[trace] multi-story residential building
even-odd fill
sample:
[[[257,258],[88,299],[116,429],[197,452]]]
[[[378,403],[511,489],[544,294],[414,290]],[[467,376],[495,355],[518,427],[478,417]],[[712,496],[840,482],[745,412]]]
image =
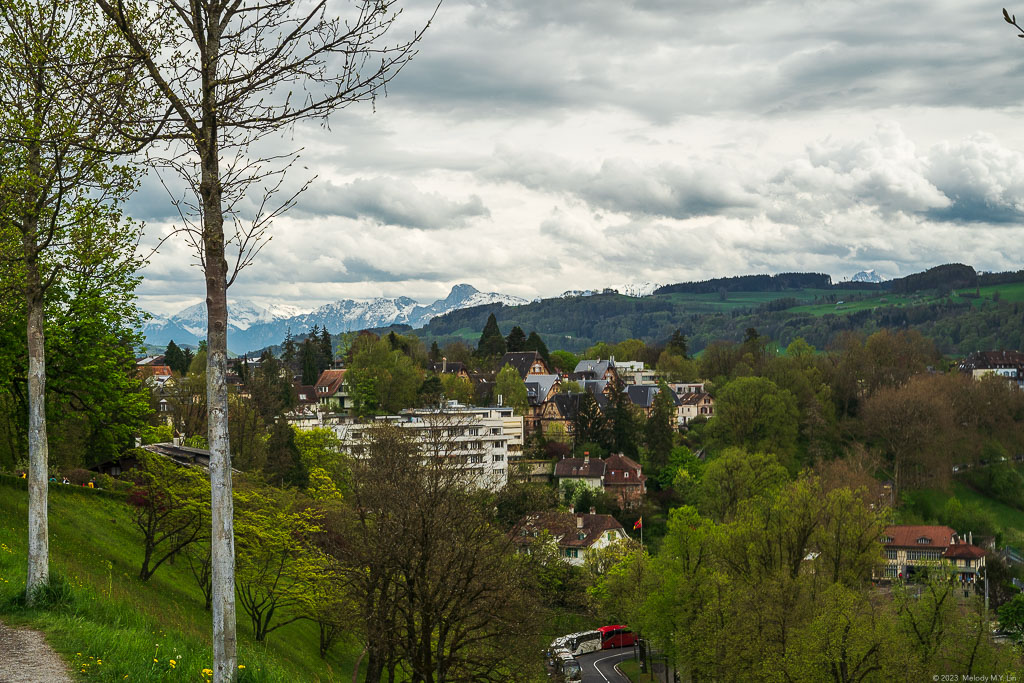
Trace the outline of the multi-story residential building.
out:
[[[997,375],[1015,383],[1019,387],[1024,388],[1024,353],[1017,351],[980,351],[969,354],[958,366],[961,372],[970,373],[976,380],[986,375]]]
[[[651,368],[645,368],[645,364],[641,361],[615,361],[615,368],[620,378],[626,384],[640,385],[649,384],[656,384],[658,380],[656,371]]]
[[[514,415],[512,407],[468,407],[451,402],[441,410],[421,409],[406,411],[396,416],[384,416],[365,421],[348,418],[327,419],[322,424],[334,431],[346,450],[356,457],[363,455],[374,426],[387,422],[412,432],[425,456],[452,458],[453,463],[466,470],[476,485],[494,490],[502,488],[508,481],[509,455],[521,453],[523,441],[523,419]]]
[[[889,579],[909,579],[923,570],[945,564],[955,569],[962,584],[971,585],[978,580],[980,570],[985,566],[985,551],[972,544],[972,535],[958,536],[955,530],[947,526],[893,525],[886,527],[881,540],[885,550],[886,561],[883,576]]]

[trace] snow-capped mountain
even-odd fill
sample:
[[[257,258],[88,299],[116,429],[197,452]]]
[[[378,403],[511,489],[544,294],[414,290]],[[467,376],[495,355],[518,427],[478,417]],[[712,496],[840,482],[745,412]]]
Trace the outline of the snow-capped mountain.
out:
[[[869,269],[858,272],[851,279],[852,282],[880,283],[885,280],[873,269]]]
[[[575,290],[567,290],[561,294],[561,298],[593,296],[599,294],[617,293],[631,297],[638,297],[647,296],[653,293],[660,285],[655,283],[645,282],[630,283],[599,289]]]
[[[234,352],[243,353],[281,342],[289,331],[295,336],[304,335],[315,326],[328,329],[332,334],[383,327],[393,324],[407,324],[413,327],[421,327],[434,317],[453,310],[488,304],[520,305],[528,303],[526,299],[498,293],[484,293],[467,284],[454,285],[447,298],[423,306],[409,297],[381,298],[360,301],[348,299],[337,301],[307,312],[295,306],[264,307],[245,300],[229,299],[228,347]],[[155,318],[142,328],[148,344],[165,345],[172,339],[177,343],[193,344],[206,336],[207,317],[205,302],[189,307],[169,318]]]
[[[640,282],[636,283],[629,283],[613,287],[621,294],[632,297],[641,297],[651,295],[661,285],[656,283],[646,282]]]
[[[282,305],[262,306],[251,301],[242,299],[228,299],[229,329],[245,330],[255,324],[260,323],[272,322],[279,319],[297,316],[305,312],[300,306]],[[200,302],[183,310],[171,317],[170,321],[187,330],[199,338],[205,338],[207,330],[207,310],[205,302]]]

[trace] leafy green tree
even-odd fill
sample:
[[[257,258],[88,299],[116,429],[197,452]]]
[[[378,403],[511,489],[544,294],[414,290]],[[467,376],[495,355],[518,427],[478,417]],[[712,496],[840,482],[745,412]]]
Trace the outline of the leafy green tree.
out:
[[[477,355],[483,357],[501,357],[506,351],[506,344],[496,320],[495,316],[491,312],[484,327],[477,345]]]
[[[462,404],[467,405],[472,405],[475,401],[475,389],[471,381],[467,378],[452,374],[441,375],[440,382],[443,394],[447,399],[457,401]]]
[[[181,466],[161,456],[139,449],[134,452],[139,464],[132,472],[136,480],[127,502],[135,509],[132,516],[134,525],[143,533],[143,559],[139,575],[142,580],[148,580],[159,567],[189,545],[201,538],[209,522],[209,494],[202,475],[195,469]]]
[[[676,354],[666,348],[659,356],[656,365],[657,370],[667,376],[670,380],[677,381],[693,381],[697,379],[699,375],[698,363],[683,356]]]
[[[348,472],[348,458],[344,455],[342,443],[335,433],[331,429],[324,427],[317,427],[310,429],[294,430],[294,442],[302,462],[306,469],[311,472],[315,469],[323,469],[337,485],[343,488],[347,486]]]
[[[750,453],[738,448],[727,448],[705,464],[700,486],[700,509],[718,521],[729,520],[738,509],[741,502],[759,494],[772,491],[788,481],[788,473],[773,454]]]
[[[1024,641],[1024,593],[1018,593],[1014,598],[1003,605],[998,609],[999,623],[1001,628],[1013,635],[1014,639],[1018,642]]]
[[[528,409],[528,398],[525,383],[517,370],[510,365],[505,365],[498,373],[495,381],[494,392],[495,396],[501,396],[504,405],[513,406],[517,415],[523,415]]]
[[[787,459],[794,455],[799,429],[796,399],[788,390],[780,390],[774,382],[762,377],[740,377],[731,381],[718,392],[714,417],[710,420],[709,428],[717,441],[725,445],[739,446],[754,451],[768,451]]]
[[[676,328],[666,345],[665,351],[680,356],[684,359],[688,358],[689,345],[689,341],[686,335],[682,333],[681,329]]]
[[[237,492],[236,528],[237,532],[237,587],[240,604],[250,619],[256,642],[264,642],[269,633],[290,623],[304,618],[308,595],[313,589],[311,582],[321,574],[326,558],[312,545],[312,536],[320,531],[320,514],[303,506],[293,494],[261,490]]]
[[[527,350],[526,345],[527,338],[522,328],[518,326],[514,326],[509,334],[506,338],[506,352],[518,352]]]
[[[579,362],[580,358],[575,354],[568,351],[561,350],[557,350],[550,353],[551,360],[557,370],[568,373],[573,372]]]
[[[0,4],[0,208],[0,258],[4,295],[17,297],[24,311],[27,364],[26,387],[29,497],[27,599],[30,604],[38,587],[49,577],[48,527],[46,510],[48,469],[46,316],[80,286],[92,293],[110,287],[118,296],[131,295],[139,262],[133,251],[140,229],[122,216],[121,207],[137,178],[135,168],[111,164],[111,155],[123,142],[116,127],[109,126],[104,115],[115,107],[137,107],[142,113],[148,110],[130,74],[130,66],[119,60],[123,46],[96,19],[88,3],[69,0],[60,3],[13,0]]]
[[[383,412],[392,414],[416,404],[417,394],[424,372],[406,355],[400,351],[392,350],[387,340],[363,336],[354,344],[352,357],[345,379],[354,403],[354,409],[358,415],[368,415]]]

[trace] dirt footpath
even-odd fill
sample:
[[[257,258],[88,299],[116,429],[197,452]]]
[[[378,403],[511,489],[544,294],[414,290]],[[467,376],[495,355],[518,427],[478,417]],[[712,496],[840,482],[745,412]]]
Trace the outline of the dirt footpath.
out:
[[[46,642],[41,632],[25,629],[13,629],[0,622],[0,683],[73,683],[66,664]]]

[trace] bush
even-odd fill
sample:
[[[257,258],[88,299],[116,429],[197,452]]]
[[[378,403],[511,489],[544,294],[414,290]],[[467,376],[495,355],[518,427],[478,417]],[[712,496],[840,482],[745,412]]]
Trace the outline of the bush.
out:
[[[76,485],[84,485],[95,478],[95,473],[85,469],[77,468],[66,472],[64,476],[67,477],[71,484]]]

